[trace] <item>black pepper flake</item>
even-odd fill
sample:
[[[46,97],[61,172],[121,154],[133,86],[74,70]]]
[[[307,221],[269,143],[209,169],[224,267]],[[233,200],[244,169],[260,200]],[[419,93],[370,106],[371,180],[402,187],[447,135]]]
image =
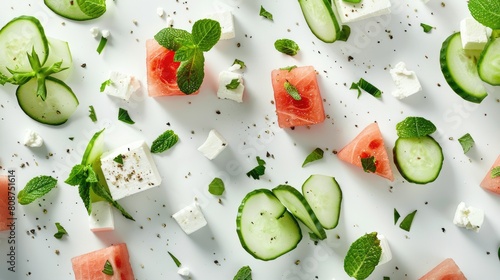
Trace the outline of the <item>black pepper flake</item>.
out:
[[[354,58],[352,56],[348,56],[348,60],[349,62],[353,60]]]
[[[220,110],[216,110],[216,114],[220,115],[221,113],[221,111]]]
[[[86,68],[87,64],[86,63],[82,63],[84,64],[81,64],[81,68]]]
[[[446,231],[446,229],[445,228],[441,228],[442,232],[445,233]]]

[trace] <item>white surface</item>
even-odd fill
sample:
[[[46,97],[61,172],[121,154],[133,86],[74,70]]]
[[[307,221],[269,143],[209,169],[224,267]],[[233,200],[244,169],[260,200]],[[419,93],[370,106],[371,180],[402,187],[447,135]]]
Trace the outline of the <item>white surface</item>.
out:
[[[490,95],[479,105],[465,102],[448,87],[439,69],[439,50],[446,37],[458,30],[460,21],[469,15],[465,0],[444,1],[393,1],[390,15],[373,18],[351,24],[352,33],[348,43],[323,44],[310,33],[296,1],[246,1],[238,0],[196,1],[153,0],[143,1],[108,1],[108,10],[102,18],[89,22],[74,22],[57,17],[38,0],[1,0],[0,5],[0,25],[21,14],[35,15],[41,19],[48,36],[69,40],[75,66],[68,82],[80,99],[80,106],[68,123],[58,127],[41,125],[28,118],[17,105],[14,86],[0,87],[0,165],[4,175],[9,167],[17,168],[19,189],[32,177],[43,174],[58,177],[58,186],[43,199],[30,205],[17,207],[17,275],[9,279],[73,279],[70,258],[120,242],[126,242],[130,253],[130,260],[137,280],[178,279],[177,268],[166,252],[171,252],[191,270],[193,279],[231,279],[241,266],[250,265],[255,280],[327,279],[349,280],[343,269],[343,259],[351,243],[365,233],[376,231],[384,234],[390,242],[393,258],[390,263],[377,267],[370,279],[417,279],[447,257],[453,258],[469,279],[495,279],[500,273],[498,262],[500,197],[481,189],[478,185],[500,152],[498,121],[500,117],[499,89],[490,90]],[[335,176],[343,191],[344,200],[339,224],[336,229],[328,231],[328,239],[316,245],[308,239],[306,229],[298,248],[276,260],[268,262],[256,261],[239,244],[235,224],[237,209],[245,194],[257,188],[272,188],[285,182],[299,188],[308,176],[315,173]],[[98,91],[111,70],[119,69],[145,82],[145,41],[166,25],[166,19],[156,16],[157,6],[165,7],[165,15],[173,18],[175,27],[190,30],[193,22],[219,7],[233,11],[237,33],[234,39],[221,41],[206,55],[205,80],[199,95],[184,97],[149,98],[144,88],[134,94],[128,102],[107,97]],[[159,187],[119,200],[137,221],[132,223],[116,212],[114,232],[92,233],[88,228],[88,216],[76,188],[63,184],[72,166],[80,162],[84,148],[93,134],[105,126],[105,147],[110,150],[142,138],[149,144],[168,128],[179,134],[180,140],[173,149],[153,157],[164,179]],[[389,151],[393,148],[396,137],[395,125],[407,116],[423,116],[433,121],[439,130],[433,136],[442,146],[445,158],[442,172],[435,182],[424,186],[406,183],[393,165],[396,181],[390,182],[339,161],[332,151],[339,150],[372,121],[378,122]],[[318,72],[318,79],[328,119],[323,123],[309,128],[281,129],[277,126],[270,76],[270,70],[291,65],[313,65]],[[245,62],[246,101],[241,104],[218,99],[216,94],[218,74],[230,66],[236,57]],[[405,61],[420,79],[424,91],[401,102],[389,94],[395,89],[388,70],[399,61]],[[197,196],[209,225],[190,235],[185,234],[170,216],[190,202]],[[485,210],[485,223],[479,234],[456,227],[451,220],[460,200]],[[209,161],[196,149],[214,126],[232,144],[216,159]],[[378,100],[365,93],[357,100],[357,93],[347,88],[361,77],[384,90],[383,98]],[[283,55],[274,49],[273,42],[281,37],[296,40],[301,49],[296,57]],[[46,144],[40,149],[29,149],[19,142],[28,127],[42,134]],[[88,34],[92,25],[111,30],[112,35],[101,56],[96,51],[99,41]],[[410,232],[402,231],[393,221],[393,208],[404,214],[418,209]],[[256,165],[255,155],[266,160],[266,175],[257,181],[244,175]],[[226,188],[222,201],[208,193],[208,185],[215,177],[223,178]],[[301,169],[304,158],[317,147],[325,149],[325,158]],[[468,131],[477,143],[465,156],[457,140]],[[131,126],[117,120],[118,107],[126,108],[137,123]],[[55,222],[60,222],[70,234],[61,240],[54,239]],[[257,16],[261,4],[275,16],[272,22]],[[88,105],[94,105],[99,121],[94,124],[88,117]],[[421,22],[436,26],[430,34],[422,32]],[[10,275],[1,267],[0,276]],[[275,158],[266,158],[267,151]],[[26,234],[33,228],[36,234]]]

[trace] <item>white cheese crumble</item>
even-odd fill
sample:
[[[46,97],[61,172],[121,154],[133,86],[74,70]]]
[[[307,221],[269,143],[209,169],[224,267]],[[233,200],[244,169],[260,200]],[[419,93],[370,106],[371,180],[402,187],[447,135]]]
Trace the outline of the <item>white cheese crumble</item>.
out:
[[[158,7],[156,10],[156,12],[159,17],[163,17],[164,15],[164,11],[162,7]]]
[[[91,34],[94,38],[97,38],[100,34],[100,29],[97,27],[91,27],[93,28],[89,28],[91,29],[89,30]]]
[[[43,145],[44,141],[42,137],[37,133],[34,131],[30,129],[26,129],[25,134],[23,140],[23,144],[28,147],[40,147]]]
[[[182,276],[185,277],[191,276],[190,275],[190,271],[188,267],[182,267],[178,269],[177,273]]]
[[[198,230],[207,225],[207,222],[197,203],[193,201],[193,203],[185,207],[179,211],[172,215],[172,216],[176,221],[184,232],[188,235]]]
[[[467,50],[482,50],[486,44],[488,40],[486,27],[481,24],[471,17],[463,19],[460,23],[460,34],[462,43],[462,47]]]
[[[228,99],[233,100],[239,103],[241,103],[243,100],[244,87],[242,74],[232,72],[228,71],[222,71],[219,75],[219,83],[218,87],[217,96],[222,99]],[[234,89],[228,89],[226,86],[232,82],[232,80],[237,80],[240,84]]]
[[[219,133],[214,129],[212,129],[209,133],[207,138],[206,140],[198,149],[204,156],[211,160],[215,158],[226,148],[228,144],[227,142],[220,133]]]
[[[467,229],[472,230],[478,233],[484,221],[484,210],[471,206],[467,207],[465,203],[461,202],[457,207],[453,221],[454,224],[460,227],[463,227]]]
[[[109,231],[114,230],[114,219],[111,205],[105,201],[99,201],[97,202],[93,202],[91,208],[91,212],[89,216],[89,224],[90,230],[94,232]]]
[[[172,19],[169,15],[166,19],[166,24],[168,27],[172,27],[173,25],[173,17]]]
[[[392,11],[390,9],[391,5],[390,0],[364,0],[360,3],[355,4],[353,3],[346,2],[342,0],[335,0],[335,4],[338,9],[339,18],[342,23],[348,23],[357,21],[372,17],[388,14]]]
[[[221,27],[221,31],[222,31],[220,39],[222,40],[234,38],[235,36],[235,29],[234,25],[233,16],[231,12],[229,11],[221,11],[223,12],[218,12],[207,15],[207,18],[215,20],[219,22]]]
[[[109,30],[105,29],[101,31],[101,34],[103,38],[107,38],[111,36],[111,34]]]
[[[129,100],[130,96],[140,88],[140,82],[133,76],[127,75],[113,70],[110,74],[109,80],[112,82],[106,86],[103,92],[109,95],[124,99],[125,101]]]
[[[380,265],[384,264],[388,262],[392,259],[392,253],[388,242],[385,236],[380,234],[377,234],[377,238],[379,239],[381,248],[382,248],[382,252],[378,265]]]
[[[422,89],[421,85],[414,71],[410,71],[406,69],[406,66],[404,62],[398,62],[394,68],[390,69],[390,73],[395,85],[396,85],[397,90],[393,91],[392,95],[399,99],[402,99],[410,96],[416,93],[421,91]]]

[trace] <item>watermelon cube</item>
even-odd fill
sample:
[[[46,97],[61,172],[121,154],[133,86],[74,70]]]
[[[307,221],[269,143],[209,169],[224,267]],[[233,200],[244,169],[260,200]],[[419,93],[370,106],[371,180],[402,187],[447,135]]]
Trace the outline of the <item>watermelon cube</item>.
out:
[[[451,258],[447,258],[418,280],[468,280],[461,271],[457,264]]]
[[[500,156],[498,156],[496,160],[491,167],[480,184],[480,186],[484,189],[497,194],[500,194],[500,176],[498,177],[492,178],[491,175],[493,168],[500,166]]]
[[[4,231],[9,230],[10,218],[12,217],[8,208],[9,207],[8,202],[9,202],[8,181],[8,177],[6,176],[0,176],[0,231]]]

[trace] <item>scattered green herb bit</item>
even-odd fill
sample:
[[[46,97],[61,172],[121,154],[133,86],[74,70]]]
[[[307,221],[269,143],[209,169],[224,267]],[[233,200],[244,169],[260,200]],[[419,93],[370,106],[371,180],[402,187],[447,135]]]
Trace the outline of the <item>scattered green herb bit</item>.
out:
[[[288,39],[279,39],[274,42],[275,49],[282,53],[292,56],[296,55],[300,49],[298,45],[292,40]]]
[[[265,166],[266,162],[263,160],[258,156],[257,155],[256,159],[258,163],[258,166],[257,166],[245,174],[249,177],[251,177],[256,180],[260,179],[260,176],[263,176],[265,173]]]
[[[466,134],[459,138],[458,140],[460,144],[462,147],[464,154],[468,152],[473,146],[474,144],[474,140],[470,134],[468,133],[466,133]]]
[[[223,181],[219,178],[214,178],[210,184],[209,185],[209,192],[213,195],[217,195],[219,196],[223,194],[225,190],[225,186]]]
[[[232,65],[238,64],[239,66],[240,64],[240,69],[242,69],[246,67],[245,63],[242,61],[238,59],[235,59]]]
[[[55,238],[60,239],[66,234],[67,234],[67,231],[65,229],[60,223],[56,222],[55,225],[57,229],[57,231],[54,235]]]
[[[284,84],[284,87],[288,94],[295,100],[299,101],[302,99],[296,87],[291,84],[287,79]]]
[[[295,65],[292,66],[289,66],[281,68],[279,69],[282,70],[287,70],[289,72],[298,67]]]
[[[309,154],[304,161],[302,165],[302,167],[303,167],[309,163],[316,161],[323,158],[324,152],[321,148],[317,148]]]
[[[56,179],[50,176],[46,176],[42,175],[42,176],[35,177],[29,181],[24,188],[19,192],[17,197],[18,201],[21,205],[25,205],[29,204],[37,199],[42,197],[49,192],[55,187],[57,183]]]
[[[402,222],[401,222],[399,227],[404,230],[409,232],[411,228],[412,224],[414,218],[416,213],[417,213],[417,210],[416,210],[412,212],[405,217]]]
[[[110,262],[108,261],[110,260],[106,260],[105,265],[104,263],[104,267],[102,271],[104,274],[112,276],[113,274],[114,276],[114,271],[112,266]]]
[[[105,81],[101,84],[100,88],[100,92],[104,92],[105,88],[113,83],[111,79],[109,79]]]
[[[401,217],[399,213],[396,209],[395,207],[394,210],[394,225],[396,225],[396,224],[400,217]]]
[[[341,28],[340,34],[338,40],[341,41],[347,41],[350,36],[351,32],[351,30],[349,26],[347,25],[342,25],[342,30]]]
[[[498,253],[498,257],[500,261],[500,248],[499,246]]]
[[[91,122],[96,122],[97,120],[97,118],[94,107],[91,104],[89,107],[89,118],[93,121]]]
[[[421,117],[408,117],[396,125],[397,135],[402,138],[423,137],[433,133],[437,130],[435,126],[431,121]]]
[[[96,50],[99,53],[97,54],[101,54],[101,53],[105,47],[107,43],[108,39],[103,37],[102,36],[98,46]]]
[[[90,186],[93,192],[98,196],[102,198],[109,203],[118,210],[119,210],[124,217],[130,220],[135,221],[135,220],[119,203],[114,200],[113,199],[110,193],[108,188],[103,187],[101,184],[97,183],[91,183]],[[90,190],[88,190],[88,197],[90,200]],[[80,187],[84,186],[85,185],[80,185]]]
[[[72,141],[74,140],[74,137],[69,137],[69,140]]]
[[[351,245],[344,260],[344,270],[349,276],[359,280],[361,279],[365,279],[372,273],[379,262],[382,253],[382,249],[380,245],[380,241],[377,237],[377,232],[366,234],[355,241]]]
[[[359,98],[360,97],[362,93],[360,88],[358,84],[354,82],[353,81],[349,89],[352,90],[357,90],[358,93],[357,98]]]
[[[491,178],[495,178],[500,176],[500,166],[498,166],[494,167],[491,171]]]
[[[363,0],[342,0],[343,2],[354,3],[359,3]]]
[[[170,256],[174,262],[177,267],[181,267],[182,264],[181,263],[171,252],[167,251]]]
[[[384,275],[383,280],[390,280],[390,277],[386,276],[385,277]]]
[[[468,7],[472,16],[481,24],[488,27],[492,29],[500,29],[500,1],[482,0],[468,0]]]
[[[374,156],[370,156],[372,157],[361,158],[361,163],[364,171],[368,173],[374,173],[376,170],[376,161]]]
[[[178,142],[179,138],[172,130],[168,130],[156,138],[153,142],[151,146],[151,152],[154,153],[161,153],[171,148]]]
[[[367,92],[373,96],[377,98],[381,97],[382,93],[383,92],[376,87],[362,78],[361,77],[357,84],[358,87],[363,90]],[[359,94],[358,92],[358,96],[359,98]]]
[[[131,118],[128,113],[128,111],[122,108],[119,108],[118,116],[118,120],[119,120],[125,123],[129,124],[133,124],[135,123]]]
[[[232,79],[230,83],[226,85],[226,89],[233,90],[237,88],[240,84],[240,83],[239,79]]]
[[[273,15],[269,12],[261,5],[259,15],[263,17],[272,21],[273,19]]]
[[[118,155],[112,160],[119,164],[122,164],[123,166],[123,155],[121,154]]]
[[[244,267],[240,268],[236,275],[234,276],[233,280],[252,280],[251,272],[251,268],[248,266],[242,266]]]
[[[434,27],[424,23],[421,23],[420,26],[424,29],[422,30],[426,33],[430,33],[431,31]]]

